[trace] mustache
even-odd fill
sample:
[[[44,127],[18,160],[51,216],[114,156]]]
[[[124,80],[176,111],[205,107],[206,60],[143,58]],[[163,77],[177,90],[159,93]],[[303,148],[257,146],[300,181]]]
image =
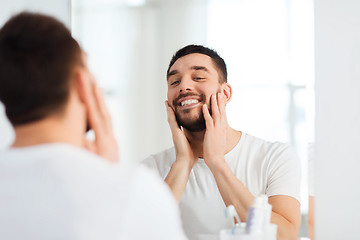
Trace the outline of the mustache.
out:
[[[186,97],[192,96],[196,96],[199,97],[199,102],[201,102],[205,103],[205,96],[204,94],[200,94],[192,93],[188,92],[190,93],[185,93],[179,94],[179,96],[174,99],[172,104],[173,104],[174,107],[177,106],[177,101],[178,103],[179,99]]]

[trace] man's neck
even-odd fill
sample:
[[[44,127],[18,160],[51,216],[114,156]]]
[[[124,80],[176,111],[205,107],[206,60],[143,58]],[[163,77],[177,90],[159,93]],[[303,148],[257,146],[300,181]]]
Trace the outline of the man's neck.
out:
[[[22,125],[15,127],[15,138],[14,142],[11,147],[24,147],[36,145],[40,144],[53,143],[58,142],[71,144],[79,147],[83,145],[83,139],[79,133],[79,129],[73,129],[76,127],[69,127],[69,123],[63,119],[59,119],[54,117],[48,117],[48,118],[28,124]]]
[[[203,145],[205,133],[205,129],[204,131],[195,132],[191,132],[185,129],[184,128],[184,132],[189,142],[193,152],[197,157],[202,158],[203,158]],[[226,145],[226,153],[230,152],[237,144],[239,141],[242,135],[242,133],[228,126],[227,128]]]

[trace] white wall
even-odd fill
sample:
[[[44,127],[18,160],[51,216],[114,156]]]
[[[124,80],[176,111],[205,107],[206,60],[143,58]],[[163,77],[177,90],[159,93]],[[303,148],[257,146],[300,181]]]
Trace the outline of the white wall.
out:
[[[52,1],[44,0],[1,0],[0,5],[0,27],[13,15],[21,11],[25,10],[29,11],[45,13],[53,16],[57,18],[63,22],[69,27],[71,23],[70,6],[70,0],[50,0]],[[0,102],[0,149],[7,147],[13,141],[14,135],[12,128],[5,115],[3,106]]]
[[[360,239],[359,223],[360,209],[360,120],[360,0],[315,0],[315,70],[316,74],[315,81],[316,106],[315,161],[315,238],[329,240],[334,239]]]
[[[164,102],[167,94],[166,71],[172,55],[180,48],[191,43],[206,44],[207,0],[148,0],[145,5],[136,7],[130,6],[125,1],[97,0],[91,0],[85,1],[73,0],[73,34],[87,53],[90,68],[95,75],[100,86],[107,93],[106,98],[112,116],[114,131],[120,147],[120,160],[126,162],[138,162],[149,156],[173,145],[170,130],[168,126]]]
[[[152,40],[150,44],[142,43],[143,48],[137,53],[139,57],[138,66],[144,70],[139,72],[137,80],[131,84],[144,102],[138,102],[139,97],[132,96],[132,107],[134,115],[138,120],[133,128],[132,136],[129,143],[130,148],[136,147],[140,150],[134,160],[141,160],[149,155],[163,150],[173,145],[169,127],[167,121],[166,112],[164,102],[167,98],[166,70],[173,54],[182,47],[192,43],[206,44],[206,34],[207,8],[207,0],[175,1],[163,0],[157,1],[159,5],[146,8],[147,18],[143,27],[146,31],[143,36],[145,41]]]

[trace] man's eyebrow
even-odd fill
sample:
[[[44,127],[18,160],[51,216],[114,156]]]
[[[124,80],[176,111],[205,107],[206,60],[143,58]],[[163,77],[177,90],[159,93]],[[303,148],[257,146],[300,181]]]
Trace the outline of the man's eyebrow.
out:
[[[169,77],[177,74],[178,72],[179,74],[178,70],[174,70],[170,71],[167,75],[167,78],[169,78]]]
[[[196,70],[194,71],[201,70],[202,70],[206,72],[210,72],[209,71],[206,67],[202,66],[196,66],[196,65],[189,68],[192,70]],[[171,71],[167,74],[167,78],[168,78],[179,73],[179,71],[177,70],[173,70]]]
[[[192,66],[191,69],[194,70],[203,70],[207,72],[209,72],[209,71],[206,67],[202,66]]]

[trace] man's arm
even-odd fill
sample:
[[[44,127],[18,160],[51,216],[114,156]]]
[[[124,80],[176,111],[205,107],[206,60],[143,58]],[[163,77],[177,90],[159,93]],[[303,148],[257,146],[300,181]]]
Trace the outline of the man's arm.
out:
[[[278,195],[269,197],[269,202],[272,206],[271,222],[278,225],[277,238],[280,239],[298,239],[298,233],[300,226],[301,222],[301,218],[300,203],[294,198],[289,196],[281,195]]]
[[[212,171],[218,187],[226,206],[232,204],[236,209],[242,222],[246,221],[248,209],[253,204],[254,197],[243,184],[243,183],[234,176],[229,167],[224,165],[225,166]],[[278,239],[297,239],[298,231],[301,223],[300,208],[299,202],[293,197],[283,195],[269,196],[269,202],[272,206],[271,222],[278,225]]]
[[[310,196],[308,197],[309,201],[308,219],[308,237],[313,240],[314,238],[314,196]]]
[[[165,180],[165,181],[169,186],[173,193],[178,203],[179,202],[187,184],[191,170],[197,160],[194,155],[192,151],[189,143],[185,135],[178,125],[174,112],[170,105],[169,105],[167,101],[165,103],[167,111],[168,121],[171,130],[175,148],[176,154],[176,160],[172,166]]]
[[[226,143],[226,128],[228,127],[226,119],[224,97],[219,93],[217,99],[215,95],[211,97],[211,101],[212,117],[205,105],[203,110],[206,123],[206,132],[204,140],[204,159],[207,165],[213,174],[220,193],[226,206],[232,204],[236,209],[241,220],[245,222],[247,215],[248,209],[251,205],[253,203],[254,197],[243,184],[241,181],[236,178],[226,163],[224,158]],[[298,201],[292,197],[279,195],[270,197],[269,202],[272,206],[272,211],[271,222],[278,225],[278,239],[297,239],[298,230],[300,225],[300,206]]]

